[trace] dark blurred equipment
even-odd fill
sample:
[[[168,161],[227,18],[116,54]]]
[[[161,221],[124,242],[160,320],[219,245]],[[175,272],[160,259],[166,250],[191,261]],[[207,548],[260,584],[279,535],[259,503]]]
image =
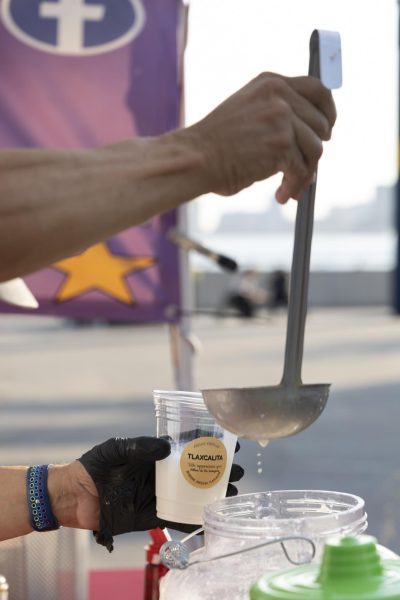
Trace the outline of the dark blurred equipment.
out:
[[[226,256],[211,250],[174,228],[168,230],[167,239],[181,248],[186,251],[193,250],[205,256],[217,264],[223,269],[227,271],[233,272],[238,270],[238,265],[236,261]]]
[[[238,312],[241,317],[247,318],[251,318],[254,316],[255,308],[253,304],[249,299],[242,295],[238,294],[233,294],[235,295],[230,296],[228,300],[228,306],[234,309]]]
[[[234,309],[241,317],[248,318],[252,318],[258,309],[265,305],[266,299],[266,294],[264,289],[260,286],[259,279],[259,273],[255,270],[249,269],[238,274],[226,299],[226,305],[230,308]]]
[[[288,292],[287,277],[285,272],[281,270],[275,270],[271,275],[270,279],[269,302],[269,307],[274,309],[276,308],[287,307],[288,303]]]

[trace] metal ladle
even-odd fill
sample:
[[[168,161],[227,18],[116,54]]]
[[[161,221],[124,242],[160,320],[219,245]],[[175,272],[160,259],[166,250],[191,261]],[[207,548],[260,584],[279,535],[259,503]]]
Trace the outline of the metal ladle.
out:
[[[307,304],[311,247],[316,186],[316,180],[305,192],[297,207],[288,314],[285,357],[282,381],[279,385],[265,387],[243,388],[210,389],[202,390],[203,397],[209,411],[222,427],[242,437],[259,441],[264,446],[269,440],[290,436],[302,431],[314,422],[325,408],[329,393],[330,384],[302,384],[301,372]],[[309,74],[319,78],[327,88],[333,89],[341,86],[341,52],[340,37],[337,32],[314,30],[310,40],[310,53]]]

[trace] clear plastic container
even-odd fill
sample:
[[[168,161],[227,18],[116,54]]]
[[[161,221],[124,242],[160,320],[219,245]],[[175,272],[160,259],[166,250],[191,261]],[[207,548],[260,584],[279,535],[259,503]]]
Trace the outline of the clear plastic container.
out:
[[[221,428],[206,409],[201,393],[178,391],[153,391],[155,407],[158,437],[167,437],[171,443],[171,454],[165,459],[156,463],[156,484],[157,514],[160,518],[170,521],[191,524],[203,524],[203,506],[225,497],[237,439],[235,435]]]
[[[207,506],[204,511],[205,546],[191,555],[191,561],[211,559],[220,555],[257,545],[263,542],[293,535],[311,539],[315,545],[316,553],[313,562],[319,562],[324,544],[329,537],[361,534],[368,527],[364,501],[359,497],[349,494],[325,491],[290,490],[286,491],[269,491],[227,498]],[[183,571],[171,570],[161,582],[161,600],[216,600],[248,600],[248,590],[262,575],[291,566],[279,543],[232,557],[194,565]],[[310,544],[305,541],[285,541],[285,547],[291,559],[298,562],[306,560],[310,555]]]

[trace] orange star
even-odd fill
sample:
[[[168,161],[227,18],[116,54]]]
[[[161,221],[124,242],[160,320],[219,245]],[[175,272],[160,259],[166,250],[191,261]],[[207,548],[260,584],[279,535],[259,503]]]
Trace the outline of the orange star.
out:
[[[56,301],[63,302],[69,300],[93,290],[98,290],[110,296],[127,304],[134,304],[135,300],[131,291],[127,285],[125,278],[127,274],[155,265],[155,259],[150,257],[124,257],[113,255],[105,244],[96,244],[78,256],[66,259],[53,265],[64,272],[67,276],[56,296]]]

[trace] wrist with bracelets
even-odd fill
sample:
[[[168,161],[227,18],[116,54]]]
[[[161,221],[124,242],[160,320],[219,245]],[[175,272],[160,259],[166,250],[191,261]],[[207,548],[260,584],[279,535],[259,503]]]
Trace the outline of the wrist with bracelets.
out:
[[[28,468],[26,480],[26,486],[30,525],[35,531],[42,532],[54,530],[58,529],[60,526],[52,511],[50,500],[47,487],[48,465],[33,465]]]

